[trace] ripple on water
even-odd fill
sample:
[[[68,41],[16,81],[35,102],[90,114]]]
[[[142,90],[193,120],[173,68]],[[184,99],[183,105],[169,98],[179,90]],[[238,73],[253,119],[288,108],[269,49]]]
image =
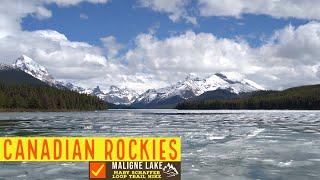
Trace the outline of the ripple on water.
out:
[[[0,130],[1,136],[181,136],[183,141],[182,149],[183,169],[183,179],[200,179],[298,179],[304,178],[315,179],[320,176],[320,112],[316,111],[191,111],[165,110],[111,110],[102,112],[75,112],[53,113],[0,113]],[[16,177],[18,179],[87,179],[87,163],[47,163],[43,164],[35,163],[8,163],[0,165],[0,178]]]

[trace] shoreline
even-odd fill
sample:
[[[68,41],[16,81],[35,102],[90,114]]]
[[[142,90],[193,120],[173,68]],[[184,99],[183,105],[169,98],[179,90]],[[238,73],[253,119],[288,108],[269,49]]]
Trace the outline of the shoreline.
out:
[[[22,112],[20,113],[27,112],[86,112],[101,111],[105,111],[110,109],[98,110],[85,110],[73,109],[69,110],[63,109],[47,109],[49,110],[43,109],[0,109],[0,113],[4,113],[17,112]]]
[[[99,111],[118,110],[168,110],[168,109],[145,109],[141,108],[143,109],[115,109],[95,110],[76,110],[78,109],[66,110],[56,109],[52,110],[34,109],[0,109],[0,113],[24,113],[39,112],[43,113],[48,112],[46,113],[55,112],[94,112]],[[320,109],[170,109],[169,110],[186,111],[320,111]]]

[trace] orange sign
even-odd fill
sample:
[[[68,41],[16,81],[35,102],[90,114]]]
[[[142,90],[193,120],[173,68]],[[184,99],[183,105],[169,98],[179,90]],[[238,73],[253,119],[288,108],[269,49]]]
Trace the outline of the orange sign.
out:
[[[89,178],[92,179],[104,179],[108,178],[106,176],[106,163],[100,162],[90,162],[89,165]]]

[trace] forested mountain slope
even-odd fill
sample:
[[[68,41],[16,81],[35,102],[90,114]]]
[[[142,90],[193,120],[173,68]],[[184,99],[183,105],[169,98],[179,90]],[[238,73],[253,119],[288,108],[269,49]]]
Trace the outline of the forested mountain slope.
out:
[[[107,109],[106,103],[96,97],[91,96],[77,93],[69,90],[59,89],[48,85],[26,73],[20,70],[9,67],[11,66],[6,66],[2,65],[0,69],[0,111],[59,111],[82,110],[102,110]]]
[[[176,108],[181,109],[277,109],[308,110],[316,110],[320,109],[320,85],[311,85],[307,86],[304,86],[292,88],[281,91],[259,91],[255,92],[248,96],[233,98],[235,99],[216,100],[212,99],[200,100],[192,100],[183,102],[177,105]]]

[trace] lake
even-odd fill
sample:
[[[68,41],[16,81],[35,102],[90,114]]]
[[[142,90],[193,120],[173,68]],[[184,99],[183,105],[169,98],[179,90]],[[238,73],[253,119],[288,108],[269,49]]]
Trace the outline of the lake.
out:
[[[0,113],[0,122],[1,136],[153,136],[181,136],[183,141],[182,152],[182,179],[190,180],[199,179],[203,180],[222,179],[318,179],[320,175],[320,111],[214,111],[191,111],[169,110],[111,110],[100,112],[24,113]],[[0,179],[87,179],[88,171],[88,163],[0,163]]]

